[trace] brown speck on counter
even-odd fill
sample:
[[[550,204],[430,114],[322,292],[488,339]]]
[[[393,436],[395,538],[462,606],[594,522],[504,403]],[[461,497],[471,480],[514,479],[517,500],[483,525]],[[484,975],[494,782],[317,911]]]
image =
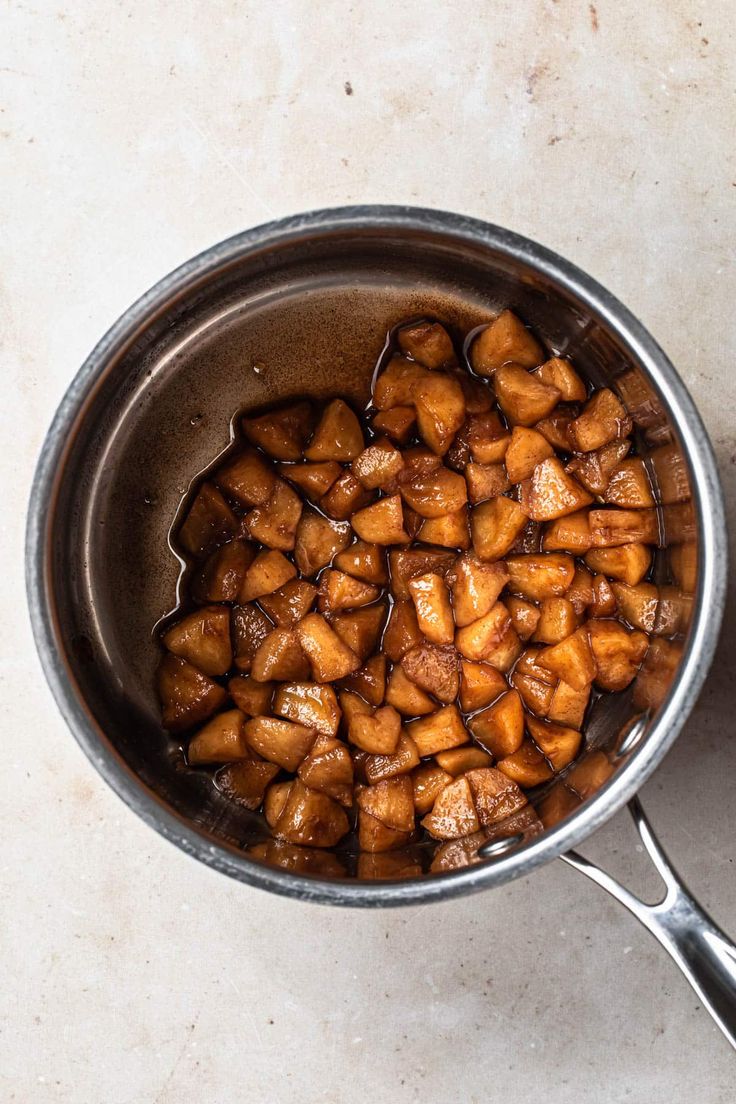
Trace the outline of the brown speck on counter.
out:
[[[593,32],[597,32],[599,29],[599,22],[597,10],[594,4],[589,4],[589,9],[591,25]]]
[[[346,81],[344,85],[344,90],[346,95],[351,96],[353,95],[353,89],[352,85],[350,81]]]

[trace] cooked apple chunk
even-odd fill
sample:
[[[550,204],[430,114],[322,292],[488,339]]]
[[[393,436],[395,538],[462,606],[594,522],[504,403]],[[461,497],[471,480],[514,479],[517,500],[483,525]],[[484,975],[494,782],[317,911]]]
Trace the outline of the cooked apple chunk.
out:
[[[411,436],[416,420],[416,412],[412,406],[396,406],[389,410],[380,411],[373,417],[373,426],[376,431],[384,434],[398,444],[405,444]]]
[[[334,461],[312,463],[290,464],[279,464],[279,472],[282,477],[295,485],[313,502],[319,501],[332,487],[342,472],[342,466]]]
[[[469,661],[462,658],[460,665],[461,679],[459,697],[461,709],[467,714],[483,708],[497,699],[508,687],[505,679],[497,669],[488,664]]]
[[[561,679],[555,688],[546,712],[547,720],[565,726],[580,730],[582,726],[590,695],[590,685],[578,691]]]
[[[590,617],[599,618],[611,617],[616,613],[617,607],[616,599],[609,581],[604,575],[600,574],[593,578],[593,589],[594,599],[589,609]]]
[[[535,373],[543,383],[555,387],[560,391],[562,402],[585,402],[587,395],[586,386],[569,361],[565,358],[553,357],[539,366]]]
[[[278,590],[297,575],[297,570],[293,563],[278,550],[264,550],[258,554],[246,572],[238,600],[243,604]]]
[[[539,665],[570,684],[575,690],[583,690],[596,678],[597,670],[588,631],[589,626],[583,626],[559,643],[542,650],[538,658]]]
[[[423,827],[436,839],[453,839],[466,836],[478,830],[480,826],[471,789],[467,778],[461,776],[443,787],[436,798],[431,811],[421,821]]]
[[[405,532],[401,496],[397,494],[381,499],[372,505],[358,511],[352,515],[352,526],[359,537],[366,542],[382,545],[409,543],[409,535]]]
[[[585,563],[593,570],[634,587],[641,582],[649,569],[652,557],[650,549],[643,544],[638,542],[606,548],[592,549],[585,555]]]
[[[271,717],[259,717],[245,721],[244,730],[248,745],[263,758],[291,772],[295,772],[312,747],[316,737],[315,731],[302,725],[285,720]]]
[[[185,659],[207,675],[216,676],[225,674],[232,662],[233,654],[230,635],[230,613],[226,606],[211,605],[200,609],[184,617],[169,628],[162,637],[163,643],[171,653]]]
[[[593,539],[590,528],[589,512],[584,509],[558,518],[550,522],[545,528],[542,545],[544,551],[568,551],[576,555],[582,555],[591,548]]]
[[[426,371],[417,382],[414,401],[416,411],[418,432],[423,441],[439,456],[445,455],[456,434],[465,421],[466,411],[465,400],[462,388],[457,380],[446,373]]]
[[[493,498],[507,491],[510,486],[505,467],[502,463],[484,464],[469,462],[465,468],[464,472],[467,485],[467,492],[470,502],[475,505]]]
[[[416,717],[433,712],[437,709],[437,703],[413,681],[407,677],[401,666],[394,666],[388,681],[385,697],[387,704],[391,705],[405,716]]]
[[[425,369],[417,363],[400,356],[393,356],[374,383],[372,401],[378,411],[385,411],[397,407],[414,406],[419,383],[427,373]]]
[[[357,671],[343,680],[344,687],[363,696],[369,704],[376,707],[383,704],[386,692],[386,673],[387,661],[385,655],[374,655]]]
[[[532,601],[541,601],[549,597],[564,596],[574,577],[575,565],[572,557],[562,553],[549,553],[537,555],[518,555],[506,557],[506,565],[509,575],[509,589]]]
[[[542,752],[555,771],[559,771],[571,763],[578,753],[582,738],[580,732],[575,729],[541,721],[529,715],[527,719],[527,726],[536,745]]]
[[[460,509],[466,504],[468,495],[465,479],[460,475],[443,466],[438,466],[433,471],[417,474],[408,482],[401,484],[401,496],[408,505],[423,517],[429,518],[442,516]]]
[[[265,819],[269,827],[273,828],[282,812],[294,783],[294,779],[287,781],[273,784],[267,788],[264,796],[263,807],[263,811]]]
[[[470,740],[457,706],[453,704],[440,709],[430,715],[410,722],[406,727],[406,731],[412,738],[422,759],[447,749],[463,745]]]
[[[401,666],[406,676],[422,690],[432,694],[442,702],[451,702],[457,697],[459,689],[458,657],[453,647],[422,643],[406,652],[401,660]]]
[[[483,376],[491,376],[499,368],[510,361],[525,368],[534,368],[543,361],[544,355],[542,347],[518,317],[511,310],[504,310],[487,328],[482,331],[473,343],[470,354],[472,366],[476,373]]]
[[[406,733],[402,733],[392,754],[372,754],[367,757],[365,763],[365,772],[369,784],[374,785],[385,779],[408,773],[418,766],[420,759],[414,742]]]
[[[411,838],[412,833],[391,828],[375,817],[360,808],[358,814],[358,840],[359,848],[362,853],[369,854],[381,853],[404,848]]]
[[[530,518],[537,521],[548,521],[574,513],[593,501],[592,496],[566,472],[559,458],[547,458],[537,465],[532,473],[526,503]]]
[[[520,696],[526,709],[530,712],[540,716],[547,716],[555,693],[555,686],[519,671],[518,665],[510,677],[511,683]]]
[[[553,448],[541,433],[534,429],[517,425],[513,429],[504,459],[508,479],[513,483],[517,483],[530,477],[537,465],[554,454]]]
[[[612,588],[619,609],[624,617],[634,628],[650,634],[656,631],[658,609],[659,603],[659,591],[655,585],[648,583],[642,583],[631,585],[621,582],[613,582]]]
[[[420,541],[449,548],[464,550],[470,548],[469,516],[467,506],[463,506],[457,511],[433,518],[427,518],[423,519],[417,534]]]
[[[614,692],[625,689],[632,681],[644,659],[649,645],[648,637],[644,633],[636,631],[630,632],[618,622],[611,620],[590,621],[588,629],[591,647],[597,670],[595,681],[601,689]],[[565,678],[570,682],[568,673]]]
[[[352,473],[367,490],[382,489],[393,480],[403,468],[404,464],[401,452],[387,439],[383,438],[374,442],[364,449],[353,461],[351,467]]]
[[[588,452],[599,449],[613,441],[627,436],[631,433],[632,423],[620,401],[610,389],[603,389],[594,393],[586,405],[581,415],[570,423],[568,430],[568,437],[575,451]]]
[[[415,821],[414,816],[413,789],[411,780],[405,773],[362,788],[357,791],[356,798],[359,808],[386,826],[397,831],[410,832],[414,830]]]
[[[579,566],[575,568],[573,579],[565,595],[572,603],[579,617],[594,602],[593,577],[587,567]]]
[[[299,643],[298,637],[294,629],[278,628],[273,630],[266,636],[253,657],[251,669],[252,677],[258,682],[302,680],[309,678],[309,663]]]
[[[402,352],[428,369],[437,369],[451,363],[455,358],[452,342],[446,330],[441,324],[423,321],[402,328],[398,334],[398,342]]]
[[[337,731],[341,715],[336,695],[332,687],[308,682],[281,683],[276,693],[273,705],[274,714],[312,729],[324,735],[334,737]]]
[[[314,603],[317,593],[317,587],[303,579],[294,579],[269,595],[260,596],[259,603],[268,616],[280,627],[292,627],[305,617]]]
[[[416,611],[419,629],[430,642],[436,644],[452,644],[454,637],[455,625],[449,591],[443,577],[433,573],[428,573],[409,580],[409,589]]]
[[[192,766],[206,764],[225,763],[250,757],[251,752],[246,739],[244,729],[245,716],[240,709],[233,709],[219,714],[206,723],[190,740],[187,752],[188,763]]]
[[[578,624],[578,619],[575,608],[568,598],[552,597],[542,601],[540,608],[540,618],[533,639],[538,642],[550,644],[558,644],[574,632]]]
[[[351,648],[347,646],[321,615],[312,612],[297,626],[296,631],[299,642],[310,663],[313,677],[318,682],[332,682],[343,678],[357,669],[360,665],[360,659]]]
[[[388,583],[385,552],[384,547],[357,539],[356,542],[337,554],[333,562],[334,567],[367,583],[382,586]]]
[[[346,807],[352,806],[354,773],[352,761],[348,747],[339,740],[329,736],[322,735],[317,737],[309,753],[298,768],[298,777],[307,787],[324,793]]]
[[[481,661],[489,663],[502,671],[507,671],[521,652],[521,643],[513,627],[508,609],[501,602],[497,602],[487,614],[456,632],[455,646],[464,658],[474,661]]]
[[[329,490],[319,501],[320,508],[330,517],[338,521],[345,521],[369,504],[373,496],[358,481],[351,472],[346,469],[335,481]]]
[[[486,563],[470,552],[458,558],[448,577],[452,590],[454,616],[457,627],[463,627],[484,616],[496,603],[501,592],[510,578],[503,562]]]
[[[248,675],[236,675],[228,681],[228,691],[238,709],[251,718],[270,714],[273,692],[276,684],[272,682],[259,682]]]
[[[326,794],[308,787],[298,779],[292,784],[282,811],[273,828],[274,836],[296,844],[314,847],[333,847],[349,830],[348,820],[343,807]]]
[[[403,601],[411,598],[409,583],[412,578],[431,573],[445,576],[455,561],[455,556],[449,552],[423,547],[415,547],[408,549],[392,550],[389,555],[392,594],[397,601]]]
[[[178,532],[178,539],[184,550],[195,559],[203,559],[213,553],[217,548],[237,535],[239,526],[238,519],[219,490],[212,483],[203,483],[191,505],[185,519]]]
[[[498,760],[496,768],[519,785],[530,789],[547,781],[554,776],[552,769],[542,753],[530,739],[524,739],[519,749],[510,755]]]
[[[577,407],[571,407],[558,406],[552,414],[536,423],[534,427],[554,448],[564,453],[571,452],[571,445],[567,435],[569,426],[577,414]]]
[[[603,496],[607,489],[613,473],[624,460],[631,448],[631,441],[625,438],[620,440],[615,440],[598,449],[575,456],[567,465],[566,470],[575,476],[579,483],[594,495]]]
[[[659,523],[655,509],[632,510],[618,509],[592,509],[589,514],[593,546],[597,548],[615,547],[621,545],[635,543],[658,544],[660,539]]]
[[[422,815],[430,811],[437,797],[443,788],[453,780],[453,776],[431,761],[419,765],[412,773],[413,796],[416,813]]]
[[[500,559],[508,553],[527,524],[528,518],[527,512],[520,504],[505,496],[500,496],[473,508],[471,515],[471,533],[474,550],[481,560],[492,561]]]
[[[253,659],[261,644],[273,629],[273,625],[260,609],[251,603],[235,607],[232,611],[231,624],[232,639],[234,647],[234,664],[237,669],[244,672],[250,671]]]
[[[243,429],[247,438],[275,459],[287,461],[301,460],[306,442],[310,435],[314,421],[314,412],[309,402],[298,402],[256,417],[243,417],[242,422]]]
[[[513,626],[522,641],[528,641],[533,635],[541,617],[541,610],[534,604],[514,595],[507,595],[504,602],[511,616]]]
[[[326,461],[347,462],[354,460],[364,448],[363,433],[358,418],[348,405],[341,399],[335,399],[327,405],[315,430],[309,446],[304,453],[305,460],[322,462]]]
[[[331,563],[336,554],[344,550],[351,540],[351,527],[347,521],[340,522],[332,520],[308,508],[303,513],[296,532],[294,555],[298,569],[304,575],[311,576],[317,574],[322,568]]]
[[[486,827],[500,822],[511,816],[527,804],[527,799],[516,783],[498,769],[487,767],[471,770],[466,776],[474,801],[478,820],[481,826]]]
[[[191,591],[195,601],[204,603],[217,602],[236,602],[246,572],[256,554],[256,546],[238,539],[228,542],[211,554],[205,563],[192,579]]]
[[[365,608],[354,610],[349,613],[333,615],[331,619],[332,627],[340,639],[363,663],[377,647],[386,617],[387,608],[384,601]]]
[[[603,497],[605,502],[625,508],[636,509],[653,507],[655,503],[648,474],[642,460],[638,458],[632,458],[623,461],[613,470]]]
[[[478,743],[498,759],[514,753],[521,745],[524,734],[524,711],[521,698],[516,690],[509,690],[488,707],[475,715],[469,722],[470,731]]]
[[[319,590],[319,607],[321,612],[338,612],[342,610],[359,608],[373,603],[381,595],[380,587],[362,581],[339,570],[331,569],[324,572],[321,576]]]
[[[555,387],[545,384],[516,363],[510,363],[498,369],[494,376],[494,386],[499,406],[511,425],[531,426],[548,416],[560,400],[560,391]]]
[[[225,796],[250,810],[257,810],[263,801],[266,789],[279,771],[278,765],[262,760],[251,758],[230,764],[218,772],[216,778],[218,787]]]
[[[468,745],[463,747],[447,750],[436,755],[435,760],[440,767],[454,777],[465,774],[471,770],[491,766],[493,761],[489,753],[478,747]]]
[[[471,414],[461,432],[465,438],[468,450],[474,462],[484,464],[494,464],[503,462],[511,439],[511,434],[495,411],[488,411],[481,413]]]
[[[216,471],[215,478],[216,484],[241,506],[251,507],[265,504],[271,497],[275,488],[276,478],[273,468],[260,453],[253,449],[249,448],[230,460]]]

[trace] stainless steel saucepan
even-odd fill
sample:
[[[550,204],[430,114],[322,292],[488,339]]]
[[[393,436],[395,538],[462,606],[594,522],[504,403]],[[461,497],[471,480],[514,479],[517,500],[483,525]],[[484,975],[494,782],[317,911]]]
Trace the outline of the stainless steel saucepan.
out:
[[[456,215],[412,208],[370,206],[323,211],[273,222],[216,245],[166,277],[123,315],[89,356],[59,407],[41,453],[30,502],[27,539],[28,596],[38,650],[57,702],[77,740],[107,782],[153,828],[196,858],[243,882],[292,897],[341,905],[386,906],[433,901],[500,885],[555,857],[563,858],[621,900],[669,951],[732,1043],[736,1044],[736,950],[686,891],[667,862],[634,796],[676,738],[697,697],[712,658],[722,617],[727,570],[724,510],[712,449],[694,405],[666,355],[633,316],[595,281],[551,252],[503,229]],[[613,387],[627,407],[657,492],[662,530],[654,577],[675,610],[676,635],[656,637],[632,691],[606,699],[590,718],[583,757],[537,803],[543,831],[509,830],[437,853],[428,848],[396,879],[361,880],[347,855],[311,864],[277,848],[267,863],[251,849],[265,836],[260,818],[225,803],[205,775],[182,769],[180,756],[161,728],[152,682],[158,652],[150,628],[172,605],[181,566],[167,544],[168,529],[192,477],[229,443],[229,424],[235,410],[301,393],[367,398],[370,379],[366,368],[380,351],[388,327],[408,316],[430,315],[468,330],[508,305],[519,312],[556,354],[569,355],[594,384]],[[648,907],[572,850],[628,801],[646,849],[666,884],[662,903]]]

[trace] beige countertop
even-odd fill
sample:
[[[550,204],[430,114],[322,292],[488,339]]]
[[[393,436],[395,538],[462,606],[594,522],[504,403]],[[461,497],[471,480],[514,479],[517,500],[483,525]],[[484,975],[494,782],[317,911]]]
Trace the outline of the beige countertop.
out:
[[[372,201],[445,207],[500,223],[551,246],[596,276],[636,312],[671,355],[700,408],[718,453],[732,520],[736,466],[734,89],[736,77],[732,5],[725,0],[450,2],[363,0],[118,4],[41,2],[5,4],[0,17],[0,333],[5,390],[0,412],[2,493],[0,606],[3,850],[0,879],[3,980],[0,996],[0,1100],[31,1104],[190,1104],[480,1102],[732,1104],[735,1057],[667,957],[620,907],[560,862],[500,890],[451,903],[384,913],[339,911],[282,900],[228,881],[185,856],[145,827],[105,786],[70,737],[45,686],[27,624],[22,577],[23,514],[35,458],[54,408],[89,349],[129,302],[172,267],[220,238],[278,215],[315,207]],[[733,684],[734,608],[713,671],[679,742],[644,790],[645,804],[674,862],[715,917],[736,934]],[[622,814],[585,847],[634,884],[641,857]]]

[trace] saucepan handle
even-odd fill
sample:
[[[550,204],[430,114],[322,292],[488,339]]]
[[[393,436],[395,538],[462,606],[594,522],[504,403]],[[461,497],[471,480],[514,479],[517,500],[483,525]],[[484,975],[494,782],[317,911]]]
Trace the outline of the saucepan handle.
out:
[[[651,905],[642,901],[605,872],[574,851],[561,855],[563,860],[594,881],[624,905],[649,930],[672,957],[728,1040],[736,1049],[736,946],[712,920],[691,895],[673,868],[661,847],[637,798],[629,802],[629,809],[644,846],[666,887],[665,895],[659,903]]]

